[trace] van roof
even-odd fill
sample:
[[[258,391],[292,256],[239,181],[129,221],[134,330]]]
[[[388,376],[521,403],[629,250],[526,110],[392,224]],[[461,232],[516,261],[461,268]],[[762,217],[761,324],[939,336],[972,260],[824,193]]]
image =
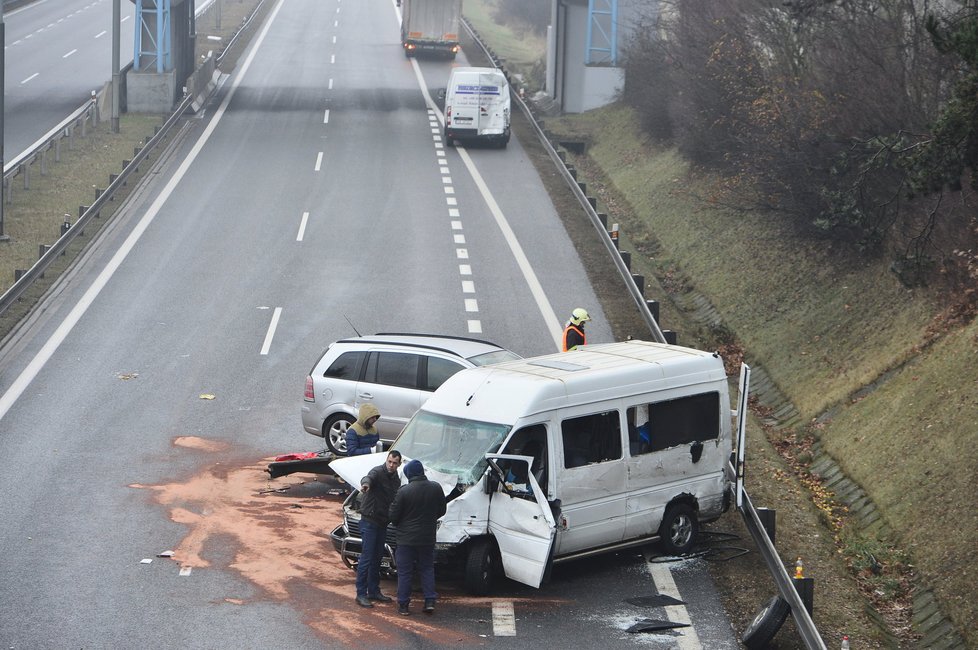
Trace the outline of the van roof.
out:
[[[519,417],[573,404],[582,404],[671,388],[725,380],[723,361],[717,354],[671,345],[632,340],[625,342],[584,346],[568,353],[558,353],[502,363],[489,367],[463,370],[452,377],[422,406],[424,410],[476,420],[512,425]]]

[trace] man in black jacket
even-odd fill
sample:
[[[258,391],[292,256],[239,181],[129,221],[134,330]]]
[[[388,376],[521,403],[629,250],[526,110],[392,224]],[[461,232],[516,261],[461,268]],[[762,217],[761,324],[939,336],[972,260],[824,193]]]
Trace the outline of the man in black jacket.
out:
[[[390,519],[396,528],[398,544],[395,553],[398,578],[397,597],[400,615],[410,615],[409,605],[415,565],[419,573],[424,599],[424,613],[433,614],[436,598],[434,568],[434,549],[437,521],[446,511],[446,498],[440,485],[427,479],[421,462],[415,459],[405,464],[404,473],[409,482],[397,492],[390,510]]]
[[[402,459],[400,452],[392,450],[388,454],[385,463],[371,469],[367,476],[361,479],[360,527],[362,548],[357,567],[356,588],[357,593],[356,602],[361,606],[370,608],[374,606],[372,601],[391,602],[392,598],[380,592],[380,565],[386,541],[386,531],[389,520],[389,510],[401,483],[397,471]]]

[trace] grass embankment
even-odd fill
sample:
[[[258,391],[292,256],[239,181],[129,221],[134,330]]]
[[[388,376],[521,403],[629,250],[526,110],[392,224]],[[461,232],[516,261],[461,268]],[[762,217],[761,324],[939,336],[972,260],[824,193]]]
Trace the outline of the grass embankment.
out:
[[[975,574],[972,564],[978,517],[970,502],[978,472],[978,452],[972,444],[978,421],[978,325],[941,332],[941,305],[925,290],[907,290],[888,269],[888,260],[854,262],[827,244],[797,237],[773,216],[735,212],[712,203],[712,179],[692,174],[675,152],[655,148],[644,140],[629,109],[614,105],[582,115],[547,121],[550,129],[590,141],[588,157],[627,205],[621,221],[641,246],[644,231],[658,242],[649,261],[658,276],[680,291],[684,282],[707,295],[749,358],[761,363],[808,422],[832,408],[832,417],[811,428],[845,472],[865,489],[880,511],[896,545],[906,552],[926,584],[932,588],[961,633],[977,646],[978,607],[970,596]],[[848,526],[839,532],[836,543],[849,562],[858,562],[858,550],[876,543]],[[777,482],[759,488],[779,509]],[[886,591],[885,580],[869,581],[878,591]],[[775,443],[783,441],[786,432],[774,432]],[[825,602],[816,594],[817,610]]]
[[[464,17],[480,36],[481,40],[489,45],[497,55],[504,59],[504,66],[508,71],[519,75],[524,81],[528,92],[542,86],[544,81],[546,41],[545,36],[533,33],[530,29],[517,29],[497,23],[493,17],[495,9],[491,0],[465,0],[463,7]]]

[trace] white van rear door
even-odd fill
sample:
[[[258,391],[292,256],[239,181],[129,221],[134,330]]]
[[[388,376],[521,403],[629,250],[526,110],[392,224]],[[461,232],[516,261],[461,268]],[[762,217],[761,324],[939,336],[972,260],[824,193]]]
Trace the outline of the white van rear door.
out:
[[[495,72],[479,73],[479,93],[477,125],[477,130],[479,135],[488,130],[503,129],[502,102],[503,85],[505,80],[501,73]]]
[[[530,472],[526,474],[533,499],[509,495],[504,484],[505,476],[494,459],[521,459],[529,465],[533,459],[527,456],[487,454],[491,471],[499,477],[499,487],[491,496],[488,518],[488,527],[497,540],[505,575],[512,580],[537,588],[541,585],[552,553],[556,525],[544,492]]]

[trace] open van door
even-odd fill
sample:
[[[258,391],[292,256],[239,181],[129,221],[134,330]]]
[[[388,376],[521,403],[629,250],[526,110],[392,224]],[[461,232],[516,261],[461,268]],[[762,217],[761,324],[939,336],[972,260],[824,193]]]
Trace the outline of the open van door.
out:
[[[552,555],[556,524],[545,494],[529,470],[532,458],[528,456],[491,454],[486,456],[490,466],[488,471],[495,475],[491,484],[496,486],[491,495],[488,518],[488,527],[497,542],[505,575],[512,580],[537,588],[541,585]],[[504,459],[527,464],[525,490],[507,483],[507,473],[502,470],[496,461]]]
[[[748,403],[750,379],[750,367],[746,364],[742,364],[740,374],[738,404],[737,413],[736,451],[737,455],[735,471],[736,479],[736,506],[739,510],[743,505],[745,446],[745,436],[748,411]]]

